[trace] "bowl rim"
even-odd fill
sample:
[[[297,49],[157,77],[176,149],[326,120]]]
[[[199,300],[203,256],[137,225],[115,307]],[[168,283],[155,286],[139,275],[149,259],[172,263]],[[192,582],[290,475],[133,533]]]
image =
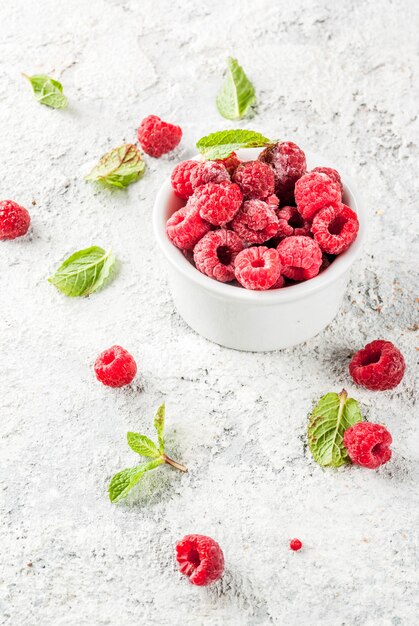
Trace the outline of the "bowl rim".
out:
[[[333,163],[316,153],[305,151],[306,157],[311,169],[317,166],[332,167],[338,170],[341,176],[345,194],[350,195],[351,201],[348,205],[358,214],[359,226],[359,231],[356,239],[347,250],[337,257],[326,270],[309,280],[281,289],[275,289],[262,291],[250,290],[235,285],[220,282],[205,275],[198,270],[189,262],[180,249],[173,245],[166,234],[166,211],[168,202],[176,197],[172,189],[170,177],[166,178],[162,184],[156,196],[153,211],[153,227],[156,240],[168,262],[187,278],[201,288],[210,292],[215,296],[224,299],[239,300],[245,302],[271,305],[296,300],[325,288],[336,281],[347,272],[360,255],[366,232],[366,215],[359,192],[352,178],[346,174],[339,165]],[[241,160],[254,160],[262,149],[256,148],[237,150],[237,154]],[[202,156],[196,155],[192,159],[199,160]]]

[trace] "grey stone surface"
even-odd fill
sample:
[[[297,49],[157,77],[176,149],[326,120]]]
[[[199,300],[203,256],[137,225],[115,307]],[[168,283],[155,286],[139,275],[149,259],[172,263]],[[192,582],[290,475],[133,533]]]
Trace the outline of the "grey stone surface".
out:
[[[1,623],[19,626],[171,624],[243,625],[414,626],[418,615],[418,415],[415,403],[415,281],[417,232],[418,84],[418,4],[413,0],[356,2],[214,1],[208,3],[113,0],[5,0],[0,7],[0,76],[1,198],[13,198],[31,210],[33,228],[26,239],[0,243]],[[193,155],[196,138],[229,125],[216,112],[214,100],[228,53],[238,57],[256,86],[259,102],[258,115],[242,125],[291,141],[332,158],[358,180],[370,218],[369,236],[338,318],[319,336],[297,348],[269,354],[240,353],[218,347],[197,336],[178,317],[167,288],[164,266],[152,236],[151,211],[158,186],[178,160]],[[307,413],[322,393],[344,387],[359,400],[368,419],[386,424],[394,438],[392,462],[377,472],[352,467],[334,471],[317,467],[306,448]],[[147,159],[148,170],[141,181],[120,194],[97,189],[83,181],[83,174],[107,149],[135,138],[135,128],[149,112],[177,122],[185,132],[180,149],[161,160]],[[165,467],[146,479],[125,504],[111,505],[105,492],[112,473],[136,462],[124,439],[127,429],[151,433],[151,417],[162,399],[167,403],[169,449],[190,468],[187,476]],[[75,250],[93,244],[112,246],[120,262],[119,275],[107,289],[87,299],[66,299],[45,280],[61,260]],[[352,386],[347,370],[350,355],[368,341],[380,337],[394,341],[404,353],[408,368],[402,384],[393,392],[375,394]],[[216,537],[224,549],[228,571],[221,582],[208,589],[195,588],[177,574],[173,552],[175,541],[192,531]],[[140,373],[133,387],[118,391],[106,389],[95,381],[91,366],[98,352],[114,343],[122,344],[136,356]],[[55,111],[37,104],[20,72],[47,72],[63,82],[70,104],[67,111]],[[301,537],[305,549],[296,555],[288,549],[289,537]]]

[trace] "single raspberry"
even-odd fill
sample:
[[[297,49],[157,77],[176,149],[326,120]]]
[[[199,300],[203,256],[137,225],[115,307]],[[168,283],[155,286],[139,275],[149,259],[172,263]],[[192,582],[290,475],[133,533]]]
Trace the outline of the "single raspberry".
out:
[[[275,236],[282,238],[292,236],[304,236],[310,234],[310,224],[301,216],[296,207],[286,206],[275,212],[279,221],[277,235]]]
[[[216,541],[209,537],[196,534],[191,535],[187,535],[176,544],[176,558],[179,565],[179,571],[184,575],[188,577],[190,582],[195,585],[202,586],[208,585],[220,579],[224,570],[224,556],[220,546]]]
[[[339,185],[333,181],[326,174],[318,172],[310,172],[301,177],[296,183],[294,193],[297,207],[301,215],[307,220],[312,220],[317,211],[327,206],[336,206],[341,204],[341,194]]]
[[[279,244],[277,249],[282,267],[282,274],[289,279],[296,281],[301,281],[310,279],[318,274],[322,263],[322,253],[320,248],[314,240],[306,236],[293,236],[283,239]]]
[[[174,213],[168,220],[166,224],[166,231],[169,238],[174,245],[183,250],[192,250],[196,244],[210,229],[210,225],[200,217],[198,208],[191,198],[186,205]]]
[[[213,161],[205,161],[201,162],[198,162],[198,165],[191,175],[191,181],[192,189],[194,190],[203,185],[210,183],[220,183],[224,181],[230,181],[230,176],[225,166],[221,163]]]
[[[237,167],[233,179],[241,188],[244,198],[249,199],[264,199],[274,194],[275,188],[275,177],[273,169],[266,163],[259,161],[251,161],[243,163]]]
[[[157,158],[174,149],[180,142],[182,135],[182,131],[180,127],[163,121],[157,116],[151,115],[142,120],[137,132],[137,138],[143,150],[149,155]]]
[[[244,241],[248,243],[255,243],[259,244],[267,241],[277,233],[278,227],[278,219],[272,206],[261,200],[254,199],[245,201],[239,211],[234,218],[232,222],[232,228],[240,237]]]
[[[296,181],[306,172],[306,158],[304,153],[294,142],[281,142],[269,146],[259,155],[258,159],[272,166],[275,176],[275,185],[276,193],[282,201],[286,197],[291,198]]]
[[[236,169],[241,162],[236,153],[232,152],[229,156],[224,159],[216,159],[215,162],[223,164],[226,168],[230,175],[232,177]]]
[[[344,432],[344,436],[343,441],[352,462],[370,469],[375,469],[389,461],[391,457],[392,452],[389,446],[392,442],[392,437],[389,431],[382,425],[365,422],[360,422],[355,424]]]
[[[349,371],[355,383],[362,386],[370,390],[386,390],[394,388],[400,383],[404,375],[406,368],[404,359],[401,353],[391,342],[383,340],[376,340],[366,345],[353,356],[349,366]]]
[[[94,369],[97,379],[105,385],[112,387],[121,387],[127,385],[133,381],[137,371],[137,366],[133,357],[123,348],[117,345],[115,345],[100,354],[97,358],[94,365]]]
[[[266,290],[271,288],[277,281],[281,272],[281,266],[278,253],[275,249],[271,249],[263,246],[253,247],[245,249],[238,254],[235,261],[235,274],[238,281],[244,288],[255,290]]]
[[[214,225],[222,226],[231,221],[238,211],[242,202],[242,194],[238,185],[233,183],[229,183],[225,181],[219,184],[209,183],[197,188],[192,197],[195,201],[202,218]]]
[[[191,180],[191,175],[193,171],[198,165],[198,161],[192,160],[188,160],[177,164],[171,175],[171,181],[172,187],[177,196],[183,199],[188,199],[193,194],[193,190]]]
[[[222,282],[229,282],[235,279],[234,268],[234,262],[237,255],[244,247],[243,243],[239,236],[233,231],[224,229],[219,229],[208,233],[197,243],[194,249],[194,259],[197,269],[208,276]]]
[[[332,168],[328,167],[316,167],[311,170],[313,172],[318,172],[326,174],[329,178],[339,185],[341,191],[341,195],[343,192],[343,186],[342,182],[341,177],[338,171]]]
[[[295,538],[290,541],[290,549],[294,551],[298,551],[301,549],[303,544],[302,543],[298,538]]]
[[[0,240],[10,240],[25,235],[29,229],[30,221],[30,216],[27,210],[13,201],[9,200],[0,201]]]
[[[343,205],[326,207],[318,211],[314,216],[311,230],[315,239],[323,251],[327,253],[337,255],[345,251],[352,243],[356,238],[359,228],[359,223],[356,213],[347,206]]]

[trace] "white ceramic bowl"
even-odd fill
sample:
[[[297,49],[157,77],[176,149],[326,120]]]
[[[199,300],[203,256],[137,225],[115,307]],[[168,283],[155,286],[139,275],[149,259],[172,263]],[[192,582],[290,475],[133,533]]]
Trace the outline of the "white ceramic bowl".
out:
[[[201,335],[218,344],[234,349],[250,351],[271,351],[296,345],[304,342],[324,329],[333,319],[339,310],[349,278],[350,269],[360,252],[365,233],[365,213],[355,186],[348,176],[337,166],[318,155],[306,152],[308,170],[317,166],[335,167],[340,172],[344,186],[344,202],[358,214],[360,226],[357,238],[347,251],[337,257],[325,271],[308,281],[277,290],[253,291],[229,284],[222,283],[210,278],[198,271],[168,239],[165,228],[167,219],[184,204],[174,193],[169,178],[164,182],[157,195],[154,207],[154,229],[157,242],[167,261],[170,288],[176,308],[188,325]],[[254,160],[259,153],[260,149],[248,149],[237,152],[241,160]]]

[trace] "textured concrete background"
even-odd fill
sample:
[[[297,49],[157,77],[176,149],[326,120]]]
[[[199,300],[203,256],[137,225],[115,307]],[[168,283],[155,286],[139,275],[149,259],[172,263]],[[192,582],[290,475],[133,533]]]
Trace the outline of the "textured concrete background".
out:
[[[117,0],[6,0],[0,7],[0,75],[1,198],[12,198],[30,209],[32,220],[30,237],[0,244],[1,622],[18,626],[171,624],[245,625],[414,626],[418,613],[418,416],[415,410],[415,226],[417,222],[418,92],[417,34],[419,15],[416,0],[372,2],[213,1],[206,3]],[[357,263],[341,313],[324,333],[297,348],[269,354],[238,353],[211,344],[187,328],[173,308],[163,264],[152,236],[151,215],[155,193],[176,162],[194,153],[194,142],[203,134],[229,126],[216,111],[214,101],[228,53],[238,57],[256,86],[259,102],[258,116],[242,125],[294,142],[332,158],[358,180],[370,215],[371,229],[362,259]],[[337,471],[320,469],[306,449],[307,412],[323,393],[344,387],[359,400],[367,418],[387,424],[395,440],[393,461],[377,472],[351,467]],[[135,127],[150,112],[181,125],[185,136],[177,152],[159,160],[148,159],[145,178],[125,191],[110,193],[83,182],[83,174],[105,151],[125,141],[135,141]],[[112,473],[137,461],[124,440],[127,429],[151,433],[152,415],[162,399],[167,401],[169,450],[190,468],[186,476],[165,467],[149,476],[124,504],[110,505],[106,490]],[[67,299],[46,282],[48,275],[73,251],[92,244],[112,246],[120,262],[119,275],[107,289],[87,299]],[[404,353],[408,367],[404,381],[395,392],[375,394],[352,386],[346,371],[350,355],[368,341],[381,337],[394,341]],[[195,588],[177,574],[173,553],[175,541],[191,531],[216,537],[225,552],[227,571],[221,582],[209,589]],[[91,365],[100,350],[119,342],[136,356],[140,373],[133,387],[117,391],[104,388],[94,378]],[[55,111],[36,103],[20,72],[46,72],[62,81],[70,103],[67,111]],[[303,540],[304,550],[294,555],[287,546],[293,535]]]

